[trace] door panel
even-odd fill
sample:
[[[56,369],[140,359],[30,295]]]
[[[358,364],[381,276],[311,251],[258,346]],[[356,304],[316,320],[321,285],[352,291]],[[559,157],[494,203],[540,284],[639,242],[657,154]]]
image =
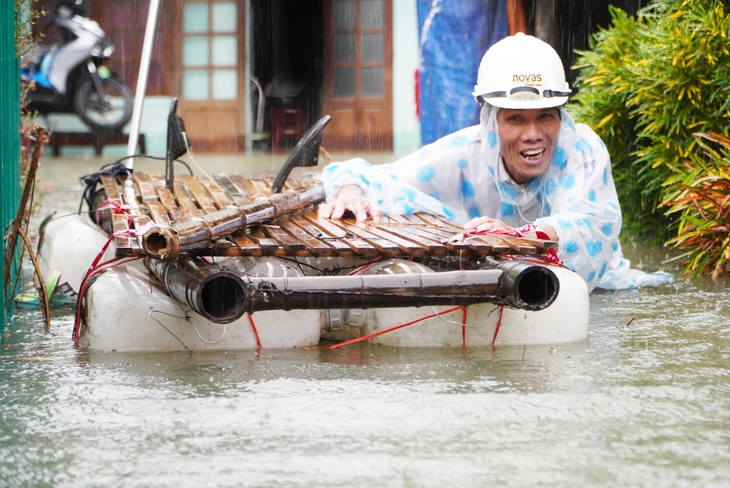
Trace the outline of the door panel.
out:
[[[325,69],[323,91],[323,113],[332,115],[332,121],[323,135],[324,144],[327,148],[337,150],[357,150],[388,151],[392,149],[392,0],[326,0],[324,13],[325,35]]]
[[[198,152],[237,152],[245,149],[245,103],[246,89],[245,76],[244,27],[245,0],[184,0],[179,31],[181,40],[179,65],[179,103],[178,114],[183,117],[189,137]]]

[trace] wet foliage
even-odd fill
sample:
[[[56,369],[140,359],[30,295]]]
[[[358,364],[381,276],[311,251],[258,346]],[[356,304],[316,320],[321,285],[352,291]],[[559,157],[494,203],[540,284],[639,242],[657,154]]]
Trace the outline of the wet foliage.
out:
[[[711,274],[714,279],[726,273],[730,257],[730,138],[714,133],[697,135],[704,154],[692,154],[685,163],[686,172],[677,174],[669,180],[670,188],[676,188],[675,192],[668,195],[669,214],[680,214],[679,234],[669,242],[679,248],[688,250],[684,269],[695,274]],[[705,140],[715,143],[720,149],[712,148]]]
[[[634,18],[617,8],[611,8],[612,24],[592,36],[589,50],[579,52],[577,86],[578,92],[571,110],[579,120],[592,126],[606,143],[612,158],[614,176],[624,215],[624,237],[641,238],[660,243],[687,229],[685,214],[674,207],[668,214],[665,203],[675,200],[679,185],[686,185],[699,166],[686,163],[698,150],[697,132],[726,134],[730,115],[730,48],[727,37],[730,33],[730,2],[718,0],[661,0],[641,9]]]
[[[15,32],[15,39],[16,55],[22,59],[25,55],[29,53],[36,44],[39,39],[33,33],[33,26],[35,21],[44,14],[43,10],[36,9],[32,0],[15,0],[16,25]]]
[[[21,65],[27,63],[31,53],[40,41],[40,35],[33,34],[33,26],[37,19],[45,15],[45,11],[36,9],[32,0],[15,0],[16,23],[15,32],[15,38],[16,56],[20,59]],[[21,181],[25,181],[30,166],[33,148],[36,138],[36,132],[34,128],[37,122],[37,115],[27,109],[27,92],[34,89],[33,83],[21,79],[20,94],[21,120],[20,130],[21,138],[20,162],[21,166]],[[45,146],[48,137],[46,135]]]

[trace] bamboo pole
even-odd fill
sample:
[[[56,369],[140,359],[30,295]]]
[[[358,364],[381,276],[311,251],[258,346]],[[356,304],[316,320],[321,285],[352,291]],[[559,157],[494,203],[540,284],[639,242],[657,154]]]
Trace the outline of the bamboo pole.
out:
[[[143,235],[142,244],[143,251],[149,258],[167,261],[175,261],[183,253],[208,247],[212,240],[229,235],[248,226],[270,220],[318,203],[324,200],[325,194],[322,185],[315,185],[300,191],[289,190],[266,197],[261,197],[238,206],[230,206],[208,214],[201,218],[184,220],[168,227],[158,225]]]

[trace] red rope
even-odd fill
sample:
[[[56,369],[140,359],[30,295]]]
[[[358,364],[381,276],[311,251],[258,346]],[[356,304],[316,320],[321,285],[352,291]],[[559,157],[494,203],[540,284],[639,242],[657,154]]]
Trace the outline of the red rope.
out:
[[[498,336],[499,331],[500,331],[502,320],[504,308],[503,306],[500,306],[500,311],[498,321],[496,326],[495,331],[491,345],[494,345]]]
[[[87,274],[95,269],[98,263],[103,256],[106,251],[108,247],[111,243],[115,236],[114,232],[109,237],[106,242],[102,247],[100,251],[92,262],[90,266],[87,271]]]
[[[442,312],[434,313],[414,320],[406,323],[402,324],[380,331],[354,339],[337,344],[328,346],[328,349],[334,349],[349,345],[356,343],[391,332],[395,330],[409,326],[427,319],[453,312],[460,309],[466,308],[462,306],[457,306]]]
[[[73,333],[73,340],[77,343],[80,338],[81,312],[83,298],[88,289],[89,280],[94,276],[102,273],[116,266],[141,259],[142,257],[135,257],[126,259],[114,258],[106,261],[96,266],[97,263],[100,256],[97,257],[92,265],[87,271],[80,286],[77,300],[74,324]]]
[[[251,314],[247,314],[251,327],[256,339],[257,344],[257,348],[261,350],[262,346],[259,335]]]
[[[87,290],[89,281],[92,277],[105,271],[110,268],[136,260],[142,259],[142,257],[136,257],[124,260],[116,257],[99,264],[99,262],[115,237],[125,235],[137,237],[143,232],[143,229],[130,229],[113,233],[109,237],[87,270],[81,283],[78,295],[73,332],[73,339],[77,344],[80,337],[80,331],[82,300]],[[116,202],[111,200],[106,200],[101,206],[105,208],[111,208],[112,212],[116,214],[126,213],[126,207],[120,205]],[[131,221],[131,215],[127,215],[128,225]]]
[[[95,217],[96,217],[95,221],[98,222],[102,220],[102,211],[109,209],[112,214],[121,214],[126,213],[132,207],[120,205],[117,201],[107,199],[99,205],[96,210]]]

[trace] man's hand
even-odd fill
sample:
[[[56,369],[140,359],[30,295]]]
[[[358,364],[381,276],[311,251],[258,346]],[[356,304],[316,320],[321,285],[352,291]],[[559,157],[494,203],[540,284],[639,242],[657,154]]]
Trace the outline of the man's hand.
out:
[[[484,216],[472,219],[464,225],[464,229],[468,231],[471,230],[480,231],[493,230],[493,229],[509,231],[514,231],[517,229],[510,226],[499,220]]]
[[[382,211],[377,204],[362,197],[363,193],[362,189],[355,185],[345,185],[339,191],[334,201],[326,204],[320,204],[318,212],[319,216],[327,218],[337,219],[341,219],[347,211],[351,212],[355,217],[357,221],[361,221],[366,220],[368,216],[378,220],[382,215]]]

